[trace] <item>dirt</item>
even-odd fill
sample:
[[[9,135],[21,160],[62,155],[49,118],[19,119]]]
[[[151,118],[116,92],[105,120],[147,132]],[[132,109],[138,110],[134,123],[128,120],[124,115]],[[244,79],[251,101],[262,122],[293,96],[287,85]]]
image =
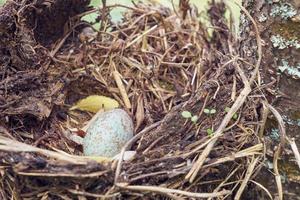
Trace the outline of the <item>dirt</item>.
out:
[[[48,123],[44,120],[49,117],[55,107],[63,104],[65,98],[66,88],[73,77],[68,75],[70,69],[63,67],[58,67],[53,60],[51,53],[63,36],[73,28],[71,23],[80,20],[76,15],[88,9],[89,1],[75,1],[70,0],[53,2],[43,1],[17,1],[5,4],[0,10],[0,64],[1,68],[0,77],[0,107],[1,111],[0,118],[4,118],[14,127],[25,126],[26,131],[30,131],[31,125],[36,123],[35,117],[41,124]],[[22,119],[33,119],[33,123],[28,120],[21,123]],[[69,20],[74,17],[73,21]]]

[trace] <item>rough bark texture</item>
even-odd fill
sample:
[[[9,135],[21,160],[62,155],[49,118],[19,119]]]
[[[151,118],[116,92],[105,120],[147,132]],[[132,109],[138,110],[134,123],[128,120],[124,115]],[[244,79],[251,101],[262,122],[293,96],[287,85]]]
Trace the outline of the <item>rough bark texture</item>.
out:
[[[268,86],[267,93],[267,97],[270,103],[274,104],[279,112],[281,113],[286,124],[287,130],[289,137],[294,137],[299,148],[300,144],[300,139],[299,135],[300,129],[300,56],[300,0],[277,1],[273,0],[260,0],[256,1],[248,0],[244,0],[243,4],[254,18],[257,23],[263,42],[263,54],[262,65],[260,73],[263,86]],[[246,15],[241,14],[241,37],[242,41],[241,52],[244,57],[256,59],[257,48],[254,29]],[[300,174],[297,168],[298,173],[290,174],[288,170],[287,175],[289,184],[285,184],[285,199],[296,199],[300,194],[299,184]],[[276,132],[276,126],[271,127],[275,124],[275,120],[271,119],[269,121],[270,130]],[[295,163],[289,163],[284,158],[282,166],[289,166]],[[270,187],[273,183],[266,179],[266,184]],[[284,173],[287,172],[283,170],[280,172]]]

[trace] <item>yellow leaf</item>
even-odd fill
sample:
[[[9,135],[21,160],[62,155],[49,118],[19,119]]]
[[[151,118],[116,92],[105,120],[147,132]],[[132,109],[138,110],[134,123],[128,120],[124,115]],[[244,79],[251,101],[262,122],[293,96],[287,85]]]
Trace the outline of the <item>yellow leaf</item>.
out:
[[[115,100],[111,98],[103,96],[95,95],[91,95],[81,100],[75,105],[70,108],[70,110],[73,110],[78,109],[83,111],[87,111],[91,112],[96,113],[101,109],[104,109],[105,111],[120,107],[119,106],[119,103]]]

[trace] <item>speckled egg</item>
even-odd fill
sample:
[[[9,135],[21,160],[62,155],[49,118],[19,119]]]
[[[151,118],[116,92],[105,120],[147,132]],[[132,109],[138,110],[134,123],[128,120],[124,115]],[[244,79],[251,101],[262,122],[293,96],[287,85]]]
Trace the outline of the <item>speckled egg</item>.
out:
[[[124,110],[120,109],[112,109],[114,110],[107,111],[99,114],[95,120],[91,123],[86,132],[86,135],[83,140],[83,151],[84,155],[89,156],[95,156],[112,157],[118,154],[121,150],[125,143],[133,137],[133,124],[132,120],[128,114]]]

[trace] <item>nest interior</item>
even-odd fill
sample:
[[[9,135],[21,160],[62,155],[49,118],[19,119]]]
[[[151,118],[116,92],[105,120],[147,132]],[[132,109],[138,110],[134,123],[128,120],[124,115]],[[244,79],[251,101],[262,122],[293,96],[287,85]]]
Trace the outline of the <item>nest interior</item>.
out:
[[[189,198],[233,198],[252,199],[254,184],[249,182],[250,178],[258,174],[264,154],[264,144],[259,135],[262,109],[262,90],[257,89],[254,84],[259,63],[252,63],[240,56],[239,45],[224,15],[226,6],[222,3],[212,3],[208,11],[210,26],[200,22],[197,14],[188,1],[181,1],[177,11],[157,4],[140,3],[128,8],[119,24],[111,23],[108,13],[115,6],[108,6],[98,9],[88,8],[89,2],[72,0],[58,1],[16,1],[7,3],[0,9],[0,75],[0,134],[0,196],[4,199],[15,198],[19,199],[44,198],[56,199],[91,198],[119,198],[142,199],[172,198],[176,199]],[[81,147],[66,138],[65,133],[70,131],[70,127],[76,127],[90,115],[80,112],[69,111],[68,108],[79,99],[94,94],[106,95],[115,98],[131,116],[135,125],[136,135],[125,148],[138,152],[131,161],[108,161],[88,159],[82,156]],[[85,13],[98,12],[101,26],[96,36],[85,35],[84,29],[90,25],[80,20]],[[130,101],[130,106],[126,105],[114,78],[115,73],[119,74],[126,89],[126,94]],[[199,118],[195,123],[180,114],[186,110]],[[213,109],[217,112],[211,113],[205,111]]]

